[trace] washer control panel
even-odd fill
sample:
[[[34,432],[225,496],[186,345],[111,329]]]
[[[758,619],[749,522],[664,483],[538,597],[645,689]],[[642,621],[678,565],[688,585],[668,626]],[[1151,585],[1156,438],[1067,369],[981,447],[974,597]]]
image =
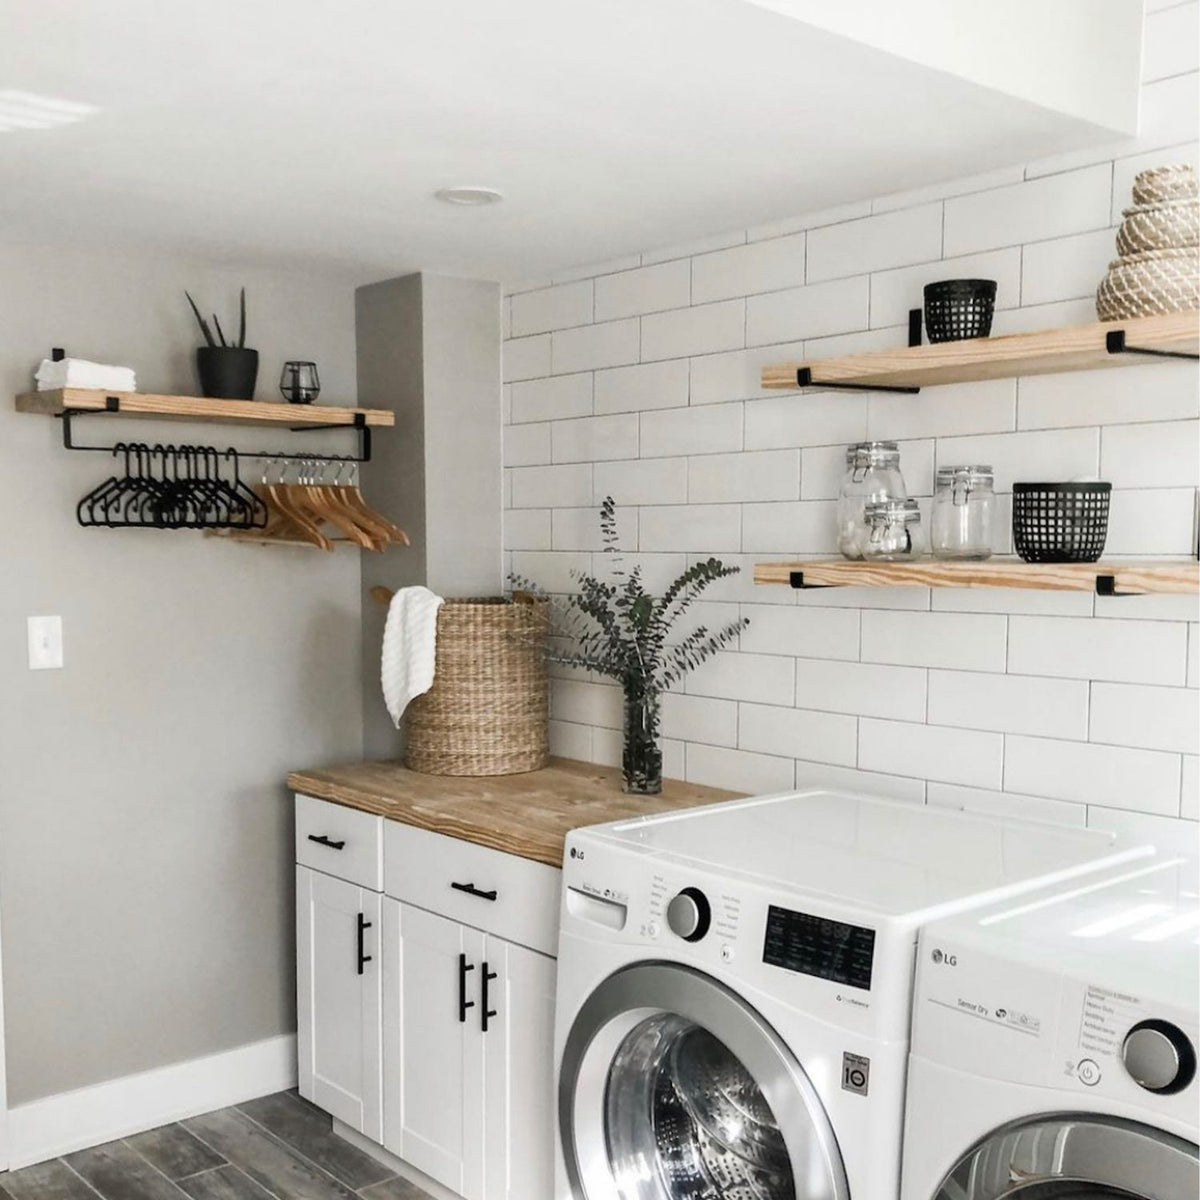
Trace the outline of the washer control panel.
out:
[[[873,972],[875,933],[872,929],[771,905],[768,911],[763,957],[764,963],[866,991],[870,990]]]
[[[674,934],[688,942],[698,942],[708,933],[712,920],[711,906],[705,894],[696,887],[688,886],[679,891],[669,902],[666,913],[667,925]]]

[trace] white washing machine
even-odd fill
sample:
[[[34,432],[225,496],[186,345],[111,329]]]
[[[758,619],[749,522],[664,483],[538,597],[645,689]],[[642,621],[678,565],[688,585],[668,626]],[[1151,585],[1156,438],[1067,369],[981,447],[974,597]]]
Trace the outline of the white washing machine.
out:
[[[927,927],[920,938],[904,1151],[903,1200],[1102,1200],[1196,1200],[1199,1193],[1197,1057],[1200,915],[1195,862],[1162,858],[1120,869],[1113,878],[1089,878],[1063,895],[1036,895]]]
[[[917,928],[933,918],[1149,853],[1100,832],[1016,822],[828,791],[813,791],[751,800],[575,831],[567,839],[558,971],[556,1046],[559,1152],[557,1200],[894,1200],[898,1193],[903,1104]]]

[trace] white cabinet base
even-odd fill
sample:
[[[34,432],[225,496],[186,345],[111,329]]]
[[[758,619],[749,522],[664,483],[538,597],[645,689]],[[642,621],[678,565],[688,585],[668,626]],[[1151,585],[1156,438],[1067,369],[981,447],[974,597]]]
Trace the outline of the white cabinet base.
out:
[[[386,1149],[334,1117],[332,1125],[334,1134],[358,1148],[392,1170],[397,1175],[427,1192],[435,1200],[463,1200],[460,1196],[415,1168]]]

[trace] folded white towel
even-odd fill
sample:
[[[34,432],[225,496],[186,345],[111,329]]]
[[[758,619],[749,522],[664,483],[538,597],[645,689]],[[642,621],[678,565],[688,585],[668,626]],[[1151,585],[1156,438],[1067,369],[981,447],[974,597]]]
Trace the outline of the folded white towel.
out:
[[[386,705],[395,725],[399,727],[405,709],[413,698],[428,691],[434,680],[437,613],[444,600],[425,587],[415,586],[398,590],[391,600],[385,626],[382,655],[381,680]]]
[[[116,392],[136,392],[136,376],[132,368],[102,364],[74,358],[64,358],[57,361],[44,358],[35,375],[38,391],[55,390],[68,387],[106,390]]]

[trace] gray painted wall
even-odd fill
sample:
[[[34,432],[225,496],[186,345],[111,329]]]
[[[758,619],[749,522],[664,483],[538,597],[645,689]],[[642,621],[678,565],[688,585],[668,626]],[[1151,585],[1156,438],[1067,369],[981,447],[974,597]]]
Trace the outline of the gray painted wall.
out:
[[[82,530],[73,518],[77,498],[109,473],[105,456],[64,452],[57,421],[13,412],[11,394],[30,387],[30,372],[53,343],[75,355],[136,366],[142,391],[195,392],[190,355],[197,337],[181,291],[186,285],[202,303],[232,313],[238,284],[248,288],[250,341],[262,354],[259,396],[273,397],[284,358],[317,359],[328,401],[353,402],[355,391],[354,293],[346,281],[223,267],[165,256],[0,244],[0,463],[7,506],[0,530],[0,848],[9,1098],[11,1104],[229,1048],[294,1029],[293,878],[288,769],[356,757],[362,752],[359,554],[225,544],[196,532]],[[289,442],[285,433],[94,418],[79,429],[99,442],[122,435],[243,445]],[[25,617],[55,612],[64,618],[66,667],[57,673],[26,670]],[[289,443],[334,448],[346,435],[313,434]]]
[[[401,523],[412,540],[411,549],[363,557],[364,590],[377,584],[393,589],[422,583],[444,596],[496,595],[501,589],[502,472],[501,468],[500,289],[497,283],[416,274],[359,288],[356,296],[359,398],[364,405],[394,408],[398,418],[393,434],[377,438],[374,459],[366,474],[371,500]],[[394,728],[384,706],[379,683],[379,658],[386,610],[368,599],[363,612],[363,700],[366,754],[370,758],[396,758],[402,751],[402,733]]]

